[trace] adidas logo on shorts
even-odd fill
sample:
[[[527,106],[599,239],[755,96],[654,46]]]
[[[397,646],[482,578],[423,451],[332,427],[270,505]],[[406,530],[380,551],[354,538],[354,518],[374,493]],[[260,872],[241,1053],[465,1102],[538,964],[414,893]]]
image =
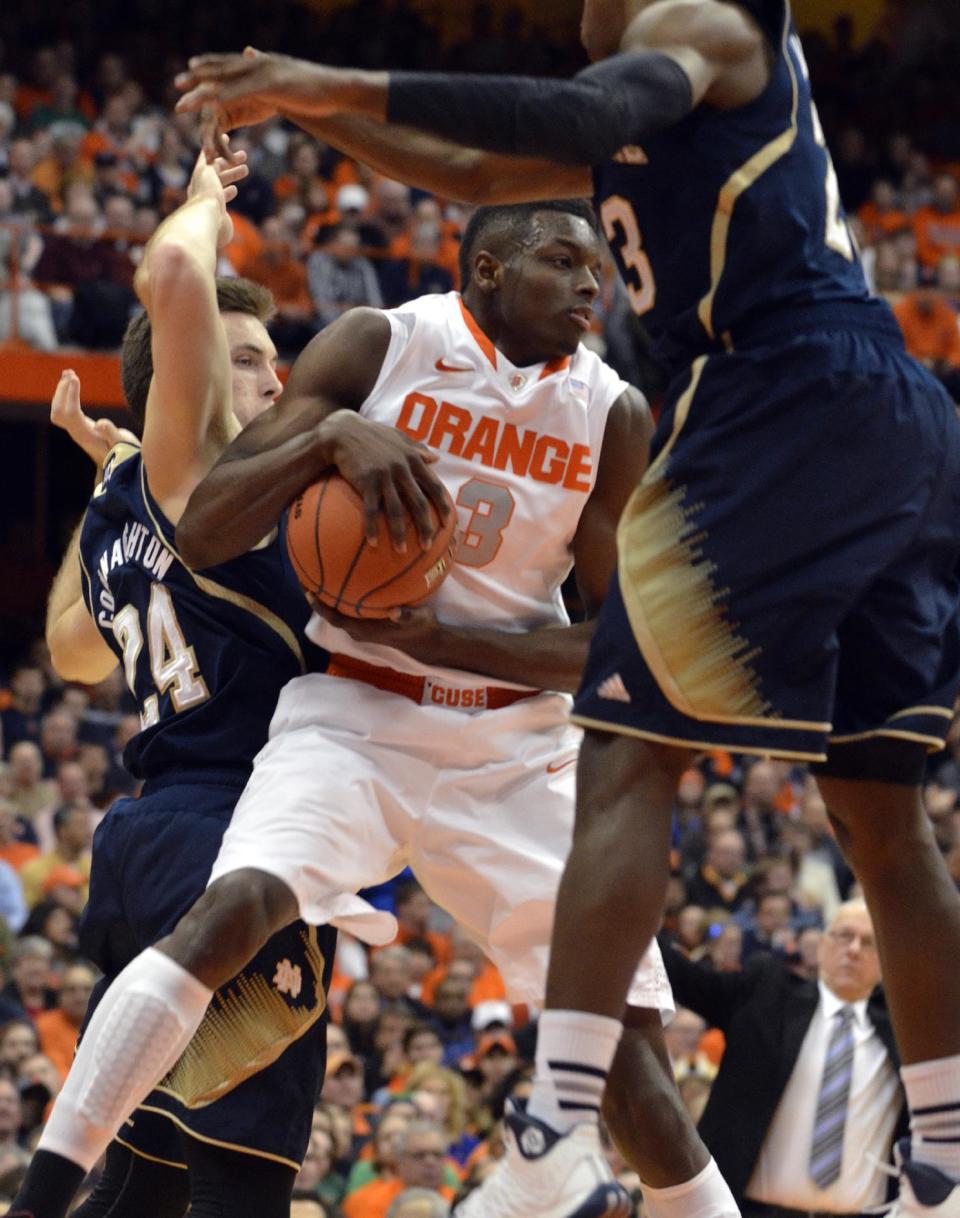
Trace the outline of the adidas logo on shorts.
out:
[[[631,703],[631,698],[620,675],[615,674],[602,682],[597,689],[597,696],[603,699]]]

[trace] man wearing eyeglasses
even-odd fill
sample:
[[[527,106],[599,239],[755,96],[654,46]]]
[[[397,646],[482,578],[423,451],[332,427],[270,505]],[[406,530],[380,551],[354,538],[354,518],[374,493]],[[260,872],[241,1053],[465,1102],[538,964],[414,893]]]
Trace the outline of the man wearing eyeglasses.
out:
[[[899,1061],[880,981],[880,964],[870,916],[864,903],[852,900],[839,907],[818,945],[819,980],[803,980],[770,955],[757,955],[741,973],[711,972],[670,949],[663,954],[677,1003],[694,1010],[726,1035],[726,1051],[698,1129],[739,1203],[744,1218],[797,1218],[801,1216],[858,1215],[885,1200],[889,1178],[882,1167],[889,1162],[893,1139],[906,1134],[906,1110],[897,1072]]]

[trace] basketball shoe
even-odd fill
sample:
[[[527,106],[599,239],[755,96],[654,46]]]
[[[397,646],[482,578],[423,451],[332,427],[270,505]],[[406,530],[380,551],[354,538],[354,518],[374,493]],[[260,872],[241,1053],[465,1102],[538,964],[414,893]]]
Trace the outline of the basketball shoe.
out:
[[[896,1160],[900,1168],[899,1177],[899,1194],[888,1213],[886,1218],[960,1218],[960,1184],[932,1165],[912,1160],[909,1139],[899,1141],[896,1148]]]
[[[633,1207],[629,1194],[613,1177],[601,1148],[598,1127],[594,1122],[579,1123],[568,1134],[559,1134],[543,1123],[525,1114],[509,1101],[505,1121],[507,1150],[504,1157],[489,1176],[453,1210],[454,1218],[559,1218],[628,1218]]]

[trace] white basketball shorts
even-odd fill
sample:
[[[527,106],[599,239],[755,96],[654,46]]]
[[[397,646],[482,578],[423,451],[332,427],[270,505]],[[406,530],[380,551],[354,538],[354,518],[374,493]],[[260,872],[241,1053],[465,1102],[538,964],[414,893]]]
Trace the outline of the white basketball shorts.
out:
[[[305,922],[335,924],[373,945],[392,941],[397,922],[355,895],[360,889],[384,882],[409,865],[429,896],[459,922],[501,971],[512,1003],[542,1004],[557,887],[572,840],[576,761],[581,733],[568,723],[569,698],[546,692],[500,709],[472,712],[418,703],[352,679],[316,674],[294,679],[282,690],[266,744],[229,825],[209,883],[232,871],[254,867],[282,879],[296,895]],[[654,942],[641,964],[630,993],[629,1003],[673,1014],[672,994],[658,947]]]

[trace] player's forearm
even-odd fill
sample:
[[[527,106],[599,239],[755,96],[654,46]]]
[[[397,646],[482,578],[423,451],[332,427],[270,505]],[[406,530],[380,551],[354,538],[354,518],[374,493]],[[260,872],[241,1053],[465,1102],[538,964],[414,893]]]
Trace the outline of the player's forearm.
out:
[[[183,561],[192,569],[199,570],[227,561],[249,551],[275,528],[288,504],[324,470],[333,464],[333,447],[328,430],[321,424],[264,451],[245,453],[243,435],[228,448],[213,468],[194,490],[176,528],[176,544]]]
[[[221,211],[217,200],[210,196],[201,195],[189,200],[162,223],[148,243],[134,280],[134,286],[141,301],[149,308],[154,294],[168,282],[176,290],[182,291],[185,277],[194,274],[206,281],[212,282],[217,266],[217,240],[221,222]]]
[[[690,111],[694,101],[691,79],[674,58],[656,50],[615,56],[585,70],[572,80],[395,72],[390,73],[385,113],[388,122],[408,125],[463,144],[501,154],[545,158],[565,164],[593,166],[612,158],[625,144],[639,142],[676,124]],[[346,99],[343,109],[353,109]]]
[[[480,628],[441,626],[429,657],[421,657],[424,661],[440,666],[482,673],[494,679],[524,684],[537,688],[573,693],[578,689],[581,675],[596,626],[596,619],[567,627],[545,627],[519,633]]]
[[[82,522],[74,532],[55,578],[48,598],[46,622],[47,641],[49,645],[51,634],[56,624],[70,607],[83,597],[80,563],[80,538]]]

